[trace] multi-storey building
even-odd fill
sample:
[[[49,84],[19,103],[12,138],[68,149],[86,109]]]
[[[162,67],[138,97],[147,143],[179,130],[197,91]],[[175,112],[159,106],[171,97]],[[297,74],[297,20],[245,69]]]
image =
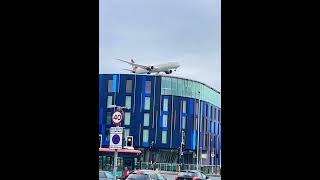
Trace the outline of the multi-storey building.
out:
[[[133,136],[133,142],[134,148],[143,150],[144,156],[144,161],[151,161],[172,163],[179,162],[190,164],[191,163],[195,164],[196,160],[197,148],[199,148],[199,156],[202,164],[220,164],[221,144],[221,93],[206,84],[200,82],[184,78],[160,75],[111,74],[100,74],[99,78],[100,82],[99,89],[100,96],[99,101],[99,130],[102,137],[102,147],[109,147],[110,127],[113,126],[111,119],[114,108],[106,108],[111,105],[125,106],[124,113],[124,119],[121,125],[124,127],[124,137],[129,135]],[[182,148],[182,156],[179,148]],[[199,113],[199,107],[201,111],[201,116]],[[198,129],[198,121],[200,129]],[[198,144],[198,136],[200,140]]]

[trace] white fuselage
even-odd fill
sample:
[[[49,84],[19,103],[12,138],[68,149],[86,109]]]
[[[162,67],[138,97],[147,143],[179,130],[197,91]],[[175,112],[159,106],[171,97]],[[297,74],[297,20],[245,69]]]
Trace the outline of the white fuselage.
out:
[[[144,74],[149,72],[150,73],[154,73],[167,72],[171,70],[176,70],[179,66],[180,68],[180,64],[177,62],[170,62],[168,63],[156,65],[152,66],[155,67],[149,71],[145,69],[138,67],[137,68],[135,71],[136,74]]]

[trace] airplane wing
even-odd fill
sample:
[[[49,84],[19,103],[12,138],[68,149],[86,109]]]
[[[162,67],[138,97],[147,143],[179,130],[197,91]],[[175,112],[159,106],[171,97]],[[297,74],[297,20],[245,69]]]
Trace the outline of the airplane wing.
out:
[[[133,73],[135,73],[135,71],[128,69],[121,69],[124,70],[129,71]]]
[[[129,64],[133,66],[139,67],[146,70],[150,71],[152,68],[148,66],[146,66],[134,63],[119,59],[116,60],[118,60]]]

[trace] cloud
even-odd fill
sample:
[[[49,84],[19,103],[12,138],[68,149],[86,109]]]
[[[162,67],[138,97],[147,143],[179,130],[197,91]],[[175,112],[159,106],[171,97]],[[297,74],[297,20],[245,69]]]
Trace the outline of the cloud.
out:
[[[185,0],[172,0],[152,1],[134,0],[136,1],[124,0],[100,0],[99,31],[100,38],[99,73],[124,73],[121,68],[131,68],[128,65],[117,62],[113,59],[118,58],[128,59],[133,58],[139,63],[148,65],[162,63],[168,61],[178,61],[183,65],[175,72],[175,75],[182,76],[203,82],[219,90],[221,85],[221,55],[220,51],[221,41],[221,35],[220,0],[201,0],[197,1]]]

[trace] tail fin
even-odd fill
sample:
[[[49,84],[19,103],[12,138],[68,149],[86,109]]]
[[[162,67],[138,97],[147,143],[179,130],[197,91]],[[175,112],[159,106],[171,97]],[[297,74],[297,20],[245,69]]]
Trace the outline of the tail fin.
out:
[[[134,71],[135,72],[138,67],[133,65],[132,66],[132,71]],[[136,63],[135,62],[132,58],[131,61],[132,63]]]
[[[133,67],[132,68],[131,70],[127,69],[122,69],[125,70],[135,73],[138,67],[136,65],[135,67],[135,62],[132,58],[131,61],[131,62],[120,59],[116,59],[118,60],[129,64]]]

